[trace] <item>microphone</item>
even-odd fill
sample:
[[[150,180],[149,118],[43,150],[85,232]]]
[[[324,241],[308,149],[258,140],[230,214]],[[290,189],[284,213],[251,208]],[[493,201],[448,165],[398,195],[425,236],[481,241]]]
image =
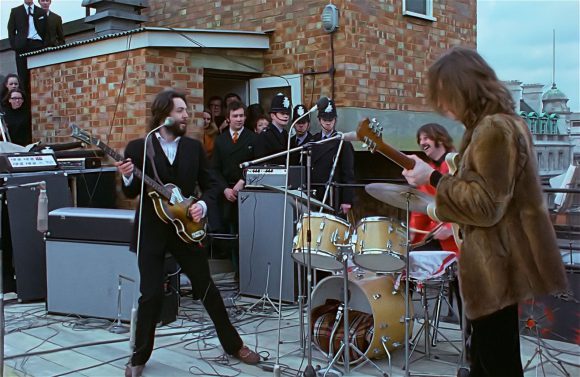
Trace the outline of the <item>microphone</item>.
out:
[[[326,108],[328,105],[330,100],[328,97],[324,96],[323,96],[319,98],[319,99],[316,103],[308,112],[309,113],[316,111],[316,110]]]
[[[342,140],[347,141],[357,141],[359,140],[357,136],[356,132],[352,131],[350,132],[342,133],[341,138]]]
[[[48,231],[48,200],[46,188],[46,181],[41,181],[38,186],[40,190],[38,198],[37,219],[37,229],[40,233],[44,233]]]
[[[162,127],[168,127],[174,125],[176,123],[174,118],[170,117],[166,117],[166,118],[163,124],[162,123]]]

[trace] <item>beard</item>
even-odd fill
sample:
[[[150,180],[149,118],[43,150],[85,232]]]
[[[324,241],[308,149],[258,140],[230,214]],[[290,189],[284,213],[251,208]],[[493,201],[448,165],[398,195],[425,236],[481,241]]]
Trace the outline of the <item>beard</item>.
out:
[[[175,123],[170,126],[167,126],[165,127],[167,131],[175,137],[180,137],[185,135],[186,131],[186,126],[182,127],[181,124],[177,123]]]

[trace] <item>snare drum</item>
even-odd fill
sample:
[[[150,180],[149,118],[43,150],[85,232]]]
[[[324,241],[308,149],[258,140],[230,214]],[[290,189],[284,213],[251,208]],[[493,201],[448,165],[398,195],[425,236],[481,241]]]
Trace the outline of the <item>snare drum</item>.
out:
[[[323,213],[312,213],[309,217],[306,213],[300,218],[300,222],[297,226],[297,233],[294,239],[292,257],[299,263],[307,265],[307,250],[308,248],[306,236],[308,227],[308,222],[310,219],[311,233],[311,263],[312,267],[323,270],[335,271],[343,268],[343,263],[338,256],[339,246],[348,245],[350,238],[350,224],[335,216]]]
[[[404,224],[388,217],[366,217],[359,222],[356,228],[356,240],[353,260],[356,265],[368,270],[380,272],[394,272],[404,268],[406,261],[406,228]]]
[[[386,276],[380,276],[367,272],[349,274],[348,288],[350,297],[348,302],[350,334],[350,341],[359,348],[364,344],[367,348],[359,350],[368,358],[375,359],[386,357],[386,353],[382,343],[384,342],[389,352],[404,346],[405,328],[405,302],[404,295],[399,291],[393,294],[393,278]],[[323,352],[328,353],[331,345],[334,353],[338,350],[344,334],[342,319],[336,327],[336,331],[332,331],[335,326],[336,310],[339,302],[343,302],[343,276],[330,276],[320,281],[312,293],[313,316],[312,321],[312,340],[320,347]],[[351,349],[350,364],[355,364],[365,359]],[[329,308],[322,313],[318,308]],[[409,334],[413,334],[411,321]],[[322,316],[314,318],[316,312]],[[338,361],[343,364],[342,355]],[[365,314],[371,315],[367,321]],[[337,303],[332,307],[333,302]]]

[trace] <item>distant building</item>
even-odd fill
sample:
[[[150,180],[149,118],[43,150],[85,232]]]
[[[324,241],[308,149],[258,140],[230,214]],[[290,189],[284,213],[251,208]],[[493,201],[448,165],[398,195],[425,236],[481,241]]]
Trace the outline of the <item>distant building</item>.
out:
[[[568,97],[554,85],[548,91],[544,92],[544,84],[524,84],[520,81],[514,80],[505,83],[511,91],[516,105],[516,110],[525,120],[533,136],[537,155],[539,172],[543,182],[547,183],[550,178],[564,173],[571,163],[579,164],[580,159],[580,113],[572,113],[567,105]],[[575,135],[572,130],[573,123],[575,128]]]

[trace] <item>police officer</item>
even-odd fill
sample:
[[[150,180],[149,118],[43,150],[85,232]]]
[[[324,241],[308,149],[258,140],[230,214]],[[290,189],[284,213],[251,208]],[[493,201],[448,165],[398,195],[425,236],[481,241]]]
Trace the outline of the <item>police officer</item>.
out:
[[[256,157],[262,157],[287,150],[288,136],[288,132],[286,128],[290,120],[291,106],[290,99],[282,93],[279,93],[272,99],[269,113],[271,118],[271,122],[265,130],[260,133],[256,147]],[[267,161],[265,164],[272,165],[285,165],[286,161],[285,156],[281,156]]]

